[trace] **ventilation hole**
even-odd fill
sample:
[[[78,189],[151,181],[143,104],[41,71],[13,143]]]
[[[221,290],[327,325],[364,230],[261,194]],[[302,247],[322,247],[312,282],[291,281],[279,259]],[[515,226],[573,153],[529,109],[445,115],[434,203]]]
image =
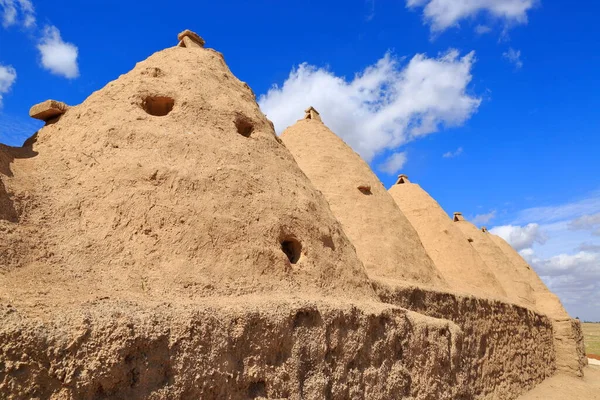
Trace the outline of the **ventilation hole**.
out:
[[[301,243],[297,239],[293,238],[287,238],[281,242],[281,248],[288,258],[291,264],[296,264],[299,260],[301,255],[302,247]]]
[[[471,243],[474,241],[472,238],[468,238],[468,242]]]
[[[371,189],[372,188],[368,185],[362,185],[357,187],[362,193],[366,195],[370,195],[372,194]]]
[[[172,110],[174,106],[174,99],[169,97],[161,96],[149,96],[144,99],[142,103],[142,108],[149,114],[155,116],[165,116],[169,114]]]
[[[237,115],[235,120],[234,122],[238,133],[243,136],[246,137],[250,137],[251,134],[254,130],[254,126],[252,122],[248,117],[241,115]]]

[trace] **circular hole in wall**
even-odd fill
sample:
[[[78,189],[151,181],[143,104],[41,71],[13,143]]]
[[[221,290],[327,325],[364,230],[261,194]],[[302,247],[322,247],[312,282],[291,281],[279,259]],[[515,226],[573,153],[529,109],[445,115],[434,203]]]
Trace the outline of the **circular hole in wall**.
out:
[[[297,239],[292,237],[289,237],[281,242],[281,248],[288,258],[291,264],[296,264],[299,260],[301,255],[302,247],[301,243]]]
[[[249,137],[254,130],[254,126],[252,122],[249,118],[242,115],[237,115],[235,119],[234,123],[239,134],[245,137]]]
[[[143,100],[142,104],[142,108],[149,114],[155,116],[165,116],[169,114],[172,110],[175,102],[173,98],[165,96],[148,96]]]

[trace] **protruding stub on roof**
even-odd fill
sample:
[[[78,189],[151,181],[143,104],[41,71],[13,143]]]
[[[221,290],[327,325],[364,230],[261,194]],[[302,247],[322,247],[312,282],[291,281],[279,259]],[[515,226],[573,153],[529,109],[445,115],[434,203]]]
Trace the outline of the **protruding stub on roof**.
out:
[[[489,232],[488,231],[487,227],[483,226],[482,228],[481,226],[481,231],[485,233]]]
[[[55,118],[59,117],[67,111],[68,105],[62,102],[57,101],[53,100],[48,100],[41,103],[35,105],[30,109],[29,114],[31,118],[42,120],[47,122]]]
[[[400,174],[398,177],[396,184],[399,184],[410,183],[409,179],[408,179],[407,175],[403,174]]]
[[[465,220],[461,212],[455,212],[454,215],[454,222],[462,221],[466,221]]]
[[[310,119],[320,121],[322,122],[319,112],[313,107],[312,106],[305,110],[305,118],[303,119]]]
[[[203,48],[205,44],[204,39],[194,32],[189,30],[185,30],[178,34],[178,38],[179,42],[178,47],[194,48],[193,47],[199,48]]]

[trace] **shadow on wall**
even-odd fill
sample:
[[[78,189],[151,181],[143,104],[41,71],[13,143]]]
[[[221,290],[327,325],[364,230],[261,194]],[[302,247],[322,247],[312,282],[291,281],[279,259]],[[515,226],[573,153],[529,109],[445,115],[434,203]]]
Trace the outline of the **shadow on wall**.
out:
[[[10,222],[18,222],[19,218],[19,214],[15,205],[14,197],[7,191],[5,183],[5,177],[13,178],[13,173],[10,166],[14,159],[25,159],[35,157],[38,153],[33,150],[33,145],[37,139],[37,132],[26,141],[22,147],[12,147],[0,144],[0,220],[6,220]]]

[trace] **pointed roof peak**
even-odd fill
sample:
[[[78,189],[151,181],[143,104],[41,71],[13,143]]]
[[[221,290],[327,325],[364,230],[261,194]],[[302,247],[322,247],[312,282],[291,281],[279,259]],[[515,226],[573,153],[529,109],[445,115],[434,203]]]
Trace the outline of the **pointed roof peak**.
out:
[[[203,48],[205,44],[204,39],[194,32],[187,29],[178,34],[179,45],[178,43],[178,47],[192,48],[196,47],[197,48]]]
[[[398,185],[399,184],[410,183],[410,180],[409,180],[407,175],[403,174],[400,174],[398,177],[396,184]]]
[[[320,115],[320,114],[314,107],[310,106],[309,108],[305,110],[305,115],[304,119],[309,119],[316,120],[322,122]]]

